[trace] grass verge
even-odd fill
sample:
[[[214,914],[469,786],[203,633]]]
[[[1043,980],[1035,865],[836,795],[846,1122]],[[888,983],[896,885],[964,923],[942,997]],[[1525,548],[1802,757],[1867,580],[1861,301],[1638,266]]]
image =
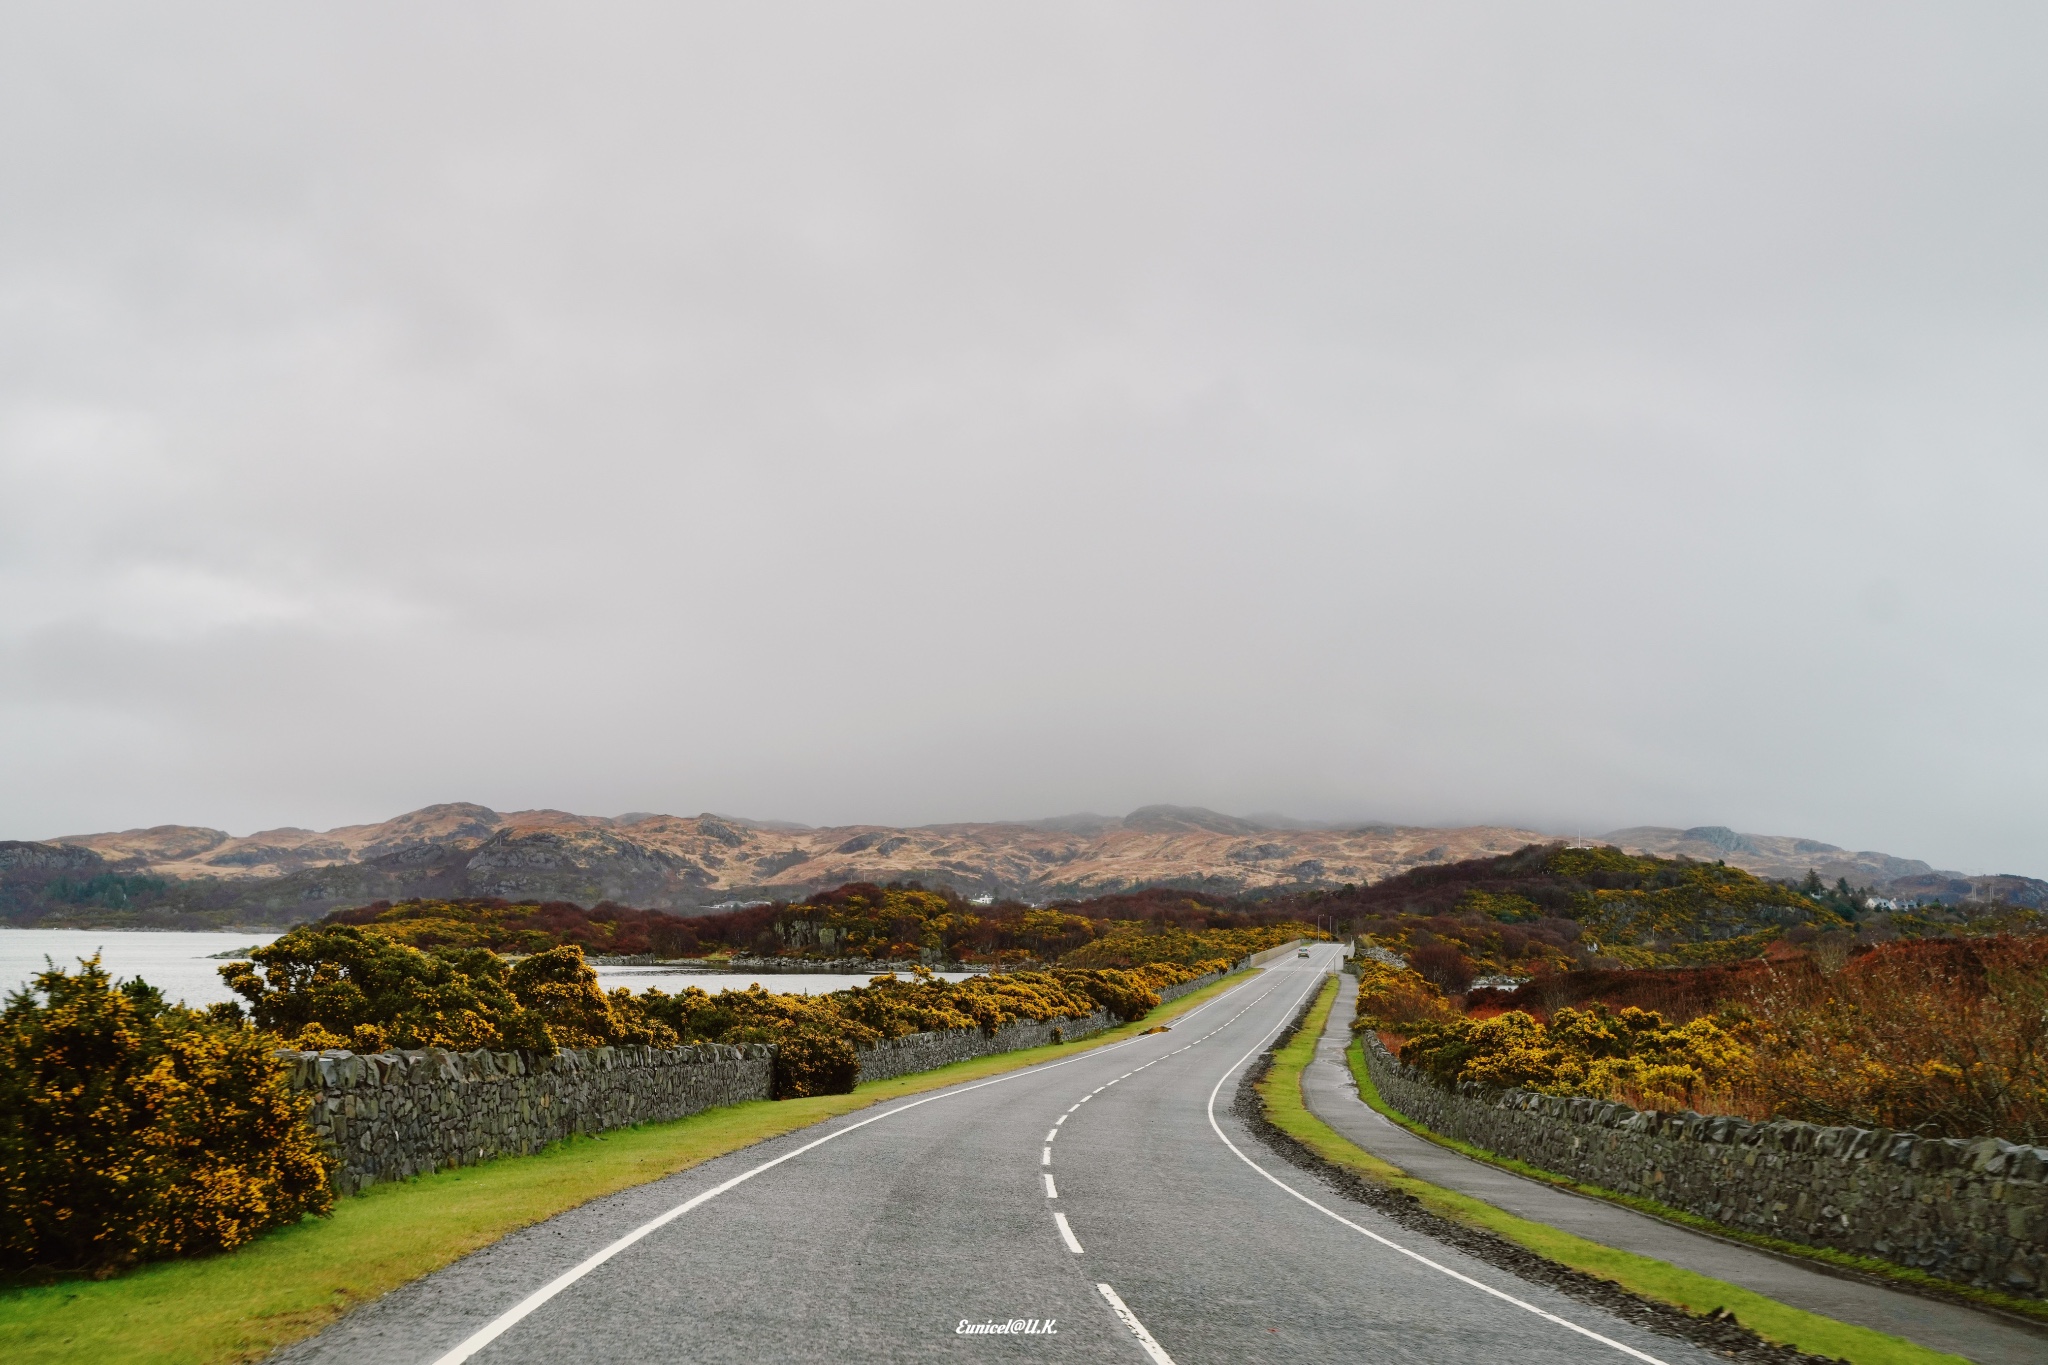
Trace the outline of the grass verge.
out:
[[[1252,974],[1241,972],[1082,1042],[1015,1051],[861,1085],[852,1094],[743,1103],[664,1123],[638,1126],[559,1143],[534,1156],[500,1160],[379,1186],[339,1202],[330,1218],[302,1221],[221,1256],[159,1263],[108,1280],[75,1280],[0,1290],[0,1356],[11,1365],[69,1365],[114,1361],[130,1365],[209,1365],[252,1360],[325,1327],[346,1311],[519,1230],[598,1197],[669,1175],[761,1141],[874,1104],[1002,1073],[1120,1041],[1187,1012]]]
[[[1414,1198],[1430,1212],[1499,1235],[1561,1265],[1614,1282],[1632,1293],[1701,1315],[1723,1309],[1765,1339],[1860,1365],[1954,1365],[1962,1360],[1871,1329],[1840,1322],[1784,1305],[1748,1290],[1647,1257],[1609,1247],[1513,1215],[1475,1198],[1417,1179],[1345,1139],[1308,1110],[1299,1084],[1335,1002],[1338,982],[1333,978],[1321,993],[1300,1030],[1281,1048],[1260,1088],[1270,1121],[1327,1161]]]
[[[1571,1192],[1608,1202],[1726,1240],[1895,1283],[1903,1289],[1985,1306],[2037,1322],[2048,1322],[2048,1304],[1955,1282],[1874,1258],[1778,1239],[1733,1227],[1652,1200],[1584,1183],[1433,1131],[1391,1107],[1380,1095],[1366,1065],[1362,1042],[1354,1038],[1346,1052],[1350,1070],[1366,1103],[1382,1115],[1413,1134],[1468,1157]]]

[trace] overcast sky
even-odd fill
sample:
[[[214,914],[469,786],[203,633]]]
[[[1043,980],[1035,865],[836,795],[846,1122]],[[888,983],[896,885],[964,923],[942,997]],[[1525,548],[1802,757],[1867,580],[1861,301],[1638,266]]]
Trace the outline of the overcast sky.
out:
[[[251,829],[375,820],[433,801],[902,823],[1124,811],[1148,801],[1414,822],[1513,821],[1566,832],[1652,822],[1804,835],[1965,869],[2047,875],[2048,11],[2038,4],[1130,4],[522,5],[10,5],[0,20],[0,837],[30,837],[167,822]]]

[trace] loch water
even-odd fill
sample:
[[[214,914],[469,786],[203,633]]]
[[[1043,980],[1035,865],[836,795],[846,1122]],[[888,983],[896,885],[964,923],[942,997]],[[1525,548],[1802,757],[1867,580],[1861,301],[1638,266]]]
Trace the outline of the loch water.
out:
[[[117,978],[140,976],[171,1000],[197,1006],[233,999],[217,971],[227,961],[214,955],[268,943],[278,936],[275,932],[165,932],[128,930],[0,929],[0,997],[26,986],[48,959],[75,972],[78,960],[99,952],[103,966]],[[600,984],[608,990],[623,986],[638,993],[653,987],[672,994],[692,985],[713,993],[758,983],[771,992],[786,994],[823,994],[869,983],[868,975],[707,973],[646,965],[597,967]],[[966,973],[943,973],[947,980],[965,980]]]

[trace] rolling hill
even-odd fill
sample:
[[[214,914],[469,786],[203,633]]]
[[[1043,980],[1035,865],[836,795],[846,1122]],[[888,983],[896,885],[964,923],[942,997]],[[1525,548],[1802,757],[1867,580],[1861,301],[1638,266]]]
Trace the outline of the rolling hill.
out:
[[[238,837],[218,829],[180,825],[0,843],[0,916],[10,923],[107,924],[294,923],[342,906],[414,897],[615,902],[646,908],[684,910],[757,899],[791,899],[849,882],[917,880],[963,892],[1039,902],[1166,884],[1228,895],[1290,887],[1375,883],[1411,869],[1504,853],[1549,838],[1539,831],[1509,827],[1313,826],[1275,816],[1240,818],[1198,808],[1153,805],[1120,817],[1086,814],[1023,822],[822,828],[712,814],[587,816],[552,810],[502,813],[470,802],[429,806],[383,822],[318,831],[287,826]],[[1607,836],[1628,851],[1717,860],[1769,877],[1801,877],[1809,869],[1880,889],[1924,881],[1928,894],[1963,900],[1991,892],[2021,905],[2048,902],[2048,884],[2023,878],[1970,878],[1879,853],[1851,853],[1816,841],[1738,834],[1716,827],[1683,830],[1643,827]]]

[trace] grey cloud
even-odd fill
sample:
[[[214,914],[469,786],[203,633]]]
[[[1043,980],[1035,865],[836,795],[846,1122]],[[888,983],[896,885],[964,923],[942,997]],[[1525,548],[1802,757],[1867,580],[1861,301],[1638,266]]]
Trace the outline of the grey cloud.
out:
[[[0,827],[18,837],[164,821],[325,826],[448,799],[587,809],[743,810],[816,822],[994,818],[1175,801],[1237,811],[1581,826],[1722,824],[1887,849],[1942,865],[2048,874],[2041,843],[2043,576],[2048,96],[2036,69],[2048,22],[2034,6],[794,6],[734,9],[50,7],[0,19]]]

